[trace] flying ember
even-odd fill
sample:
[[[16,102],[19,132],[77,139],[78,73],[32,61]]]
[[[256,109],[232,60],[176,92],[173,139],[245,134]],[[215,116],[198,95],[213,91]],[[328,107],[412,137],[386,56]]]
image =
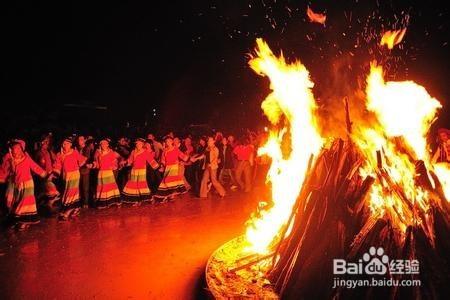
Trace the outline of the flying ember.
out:
[[[307,7],[307,15],[311,23],[312,22],[318,23],[324,25],[326,21],[326,15],[324,14],[314,12],[310,7]]]
[[[393,31],[387,31],[383,34],[380,42],[380,46],[384,45],[388,47],[388,49],[393,49],[394,46],[400,43],[403,39],[406,33],[406,27],[402,29]]]

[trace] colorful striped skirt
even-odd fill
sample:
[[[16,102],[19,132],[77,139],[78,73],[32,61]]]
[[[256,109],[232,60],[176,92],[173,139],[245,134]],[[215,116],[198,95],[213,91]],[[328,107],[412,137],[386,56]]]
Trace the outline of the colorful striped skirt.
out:
[[[107,207],[112,205],[120,203],[120,193],[116,181],[113,170],[99,170],[98,175],[97,187],[96,194],[96,208],[102,208]]]
[[[80,208],[79,185],[80,179],[80,175],[79,170],[75,171],[71,171],[66,173],[65,172],[63,177],[64,183],[64,192],[62,196],[62,206],[60,214],[65,217],[69,217],[72,214],[78,214]]]
[[[10,215],[15,222],[19,223],[28,224],[32,224],[39,223],[39,217],[37,213],[36,202],[34,191],[34,184],[32,179],[30,180],[16,184],[9,181],[6,193],[6,199],[7,205]]]
[[[173,164],[171,165],[166,165],[162,180],[154,197],[161,200],[165,200],[179,194],[182,194],[187,192],[184,182],[183,177],[180,172],[179,164]]]
[[[147,183],[146,176],[146,169],[144,168],[142,169],[132,169],[131,171],[130,178],[126,184],[122,192],[123,196],[123,201],[127,203],[135,203],[143,201],[150,200],[151,198],[151,193]]]

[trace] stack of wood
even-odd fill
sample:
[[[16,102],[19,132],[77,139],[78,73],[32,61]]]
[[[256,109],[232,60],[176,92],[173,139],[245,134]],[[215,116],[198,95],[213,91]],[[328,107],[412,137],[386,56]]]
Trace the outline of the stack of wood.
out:
[[[402,299],[406,296],[417,298],[444,298],[448,295],[450,278],[450,209],[437,178],[431,173],[435,184],[430,184],[424,164],[418,161],[416,170],[418,175],[417,183],[429,192],[431,200],[429,209],[425,215],[420,215],[414,207],[410,207],[417,216],[417,222],[407,228],[406,232],[400,230],[393,224],[389,214],[375,215],[369,208],[369,192],[375,181],[383,177],[384,187],[396,193],[402,193],[400,187],[396,186],[384,170],[380,159],[376,177],[361,177],[359,171],[365,160],[351,140],[345,141],[339,139],[334,142],[330,148],[322,151],[308,171],[303,187],[294,207],[289,224],[281,234],[279,243],[274,248],[273,267],[267,275],[280,297],[291,299],[385,297]],[[420,273],[416,275],[386,275],[396,279],[421,279],[421,287],[363,288],[351,289],[333,288],[333,259],[341,258],[351,262],[357,262],[372,247],[382,247],[391,259],[417,259],[420,263]],[[367,279],[363,276],[347,277],[359,280]],[[402,201],[409,201],[404,194],[400,194]],[[347,279],[343,274],[339,279]]]

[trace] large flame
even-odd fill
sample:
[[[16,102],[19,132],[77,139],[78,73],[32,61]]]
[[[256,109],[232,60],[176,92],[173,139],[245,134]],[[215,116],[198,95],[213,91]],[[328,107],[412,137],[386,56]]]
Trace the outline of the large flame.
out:
[[[251,58],[249,65],[259,75],[269,77],[272,91],[262,103],[262,109],[273,125],[287,124],[278,131],[272,131],[266,144],[257,153],[271,156],[272,162],[267,177],[271,184],[271,205],[269,209],[261,212],[260,216],[251,220],[246,232],[246,236],[252,252],[267,253],[271,244],[278,237],[282,227],[286,226],[294,204],[300,192],[311,156],[316,154],[320,151],[322,144],[322,139],[318,133],[317,128],[315,114],[317,107],[311,89],[314,85],[305,66],[298,61],[290,64],[286,62],[282,54],[277,58],[267,44],[261,39],[257,39],[256,56]],[[286,156],[282,150],[281,144],[288,134],[290,135],[290,153]]]
[[[393,31],[387,31],[383,33],[380,43],[381,46],[386,45],[389,49],[393,49],[394,46],[398,44],[402,41],[404,37],[406,32],[406,27],[402,29]]]
[[[397,82],[384,82],[382,66],[377,66],[373,63],[371,66],[371,71],[368,78],[367,95],[367,108],[376,114],[385,134],[389,137],[404,137],[406,141],[415,153],[417,159],[426,160],[427,147],[426,136],[432,123],[434,120],[437,109],[442,107],[439,101],[429,95],[425,88],[411,81]]]
[[[441,183],[446,197],[450,200],[450,170],[447,165],[432,164],[426,137],[441,105],[438,100],[430,96],[424,87],[412,81],[394,82],[384,80],[382,67],[373,63],[367,80],[366,97],[366,108],[376,117],[369,125],[359,122],[354,127],[351,137],[360,150],[366,162],[360,170],[361,177],[372,176],[375,180],[370,192],[368,205],[375,218],[385,217],[401,232],[405,232],[408,226],[419,225],[433,238],[428,214],[433,196],[421,182],[427,178],[433,186],[434,181],[424,169],[433,171]],[[263,39],[257,39],[256,56],[251,58],[249,64],[255,72],[270,79],[272,91],[262,103],[262,108],[271,123],[278,127],[278,131],[271,131],[267,143],[257,151],[261,155],[268,155],[272,161],[267,177],[271,185],[271,198],[258,215],[252,217],[246,231],[246,238],[250,245],[249,251],[264,254],[273,249],[273,245],[280,240],[283,229],[287,228],[289,219],[305,178],[310,158],[317,156],[323,144],[323,138],[318,134],[316,115],[317,106],[311,90],[313,86],[308,70],[299,62],[287,63],[282,54],[277,58]],[[291,147],[288,155],[284,152],[286,143]]]
[[[373,63],[367,81],[367,108],[375,114],[378,121],[369,128],[359,127],[353,138],[367,159],[367,163],[362,171],[363,175],[371,175],[378,179],[373,186],[369,205],[373,213],[380,216],[388,214],[398,228],[404,231],[408,226],[419,222],[417,216],[424,215],[429,207],[429,195],[422,187],[416,184],[416,162],[421,159],[427,167],[431,167],[429,152],[427,147],[426,136],[438,110],[441,106],[440,102],[429,95],[425,88],[411,81],[399,82],[385,82],[383,78],[383,69]]]

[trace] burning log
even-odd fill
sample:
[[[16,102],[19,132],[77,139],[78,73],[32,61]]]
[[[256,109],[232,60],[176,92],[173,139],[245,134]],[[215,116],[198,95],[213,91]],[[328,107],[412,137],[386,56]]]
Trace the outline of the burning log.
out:
[[[428,237],[430,233],[420,226],[409,226],[405,234],[393,227],[388,216],[367,215],[358,226],[353,220],[359,209],[349,210],[342,210],[340,204],[345,203],[352,203],[351,207],[362,209],[369,190],[375,179],[370,177],[360,182],[355,190],[337,194],[347,196],[337,199],[334,192],[336,186],[350,186],[344,182],[346,178],[342,169],[340,175],[330,170],[328,174],[332,174],[334,180],[329,180],[330,176],[325,177],[319,189],[311,192],[310,197],[319,199],[309,199],[309,204],[301,217],[297,215],[290,237],[284,241],[285,245],[280,252],[280,258],[269,274],[270,279],[280,296],[288,298],[334,297],[356,297],[362,295],[358,293],[353,294],[347,290],[339,290],[332,292],[331,287],[330,268],[333,258],[345,256],[350,261],[362,256],[372,246],[382,246],[386,252],[398,257],[428,261],[430,256],[426,253],[432,253],[430,264],[438,268],[443,257],[447,265],[450,261],[449,252],[450,248],[448,244],[442,246],[442,242],[449,239],[442,236],[440,246],[446,249],[447,253],[438,260],[435,254],[435,248]],[[409,290],[396,288],[392,288],[389,292],[381,292],[393,298],[398,298],[406,294],[420,297],[444,295],[436,293],[436,289],[442,291],[443,284],[437,289],[433,281],[427,280],[428,275],[420,274],[420,279],[425,282],[426,288],[414,287]],[[441,234],[446,231],[447,237],[450,232],[448,226],[434,222],[433,232]],[[346,156],[341,152],[342,147],[336,147],[334,158],[335,162]],[[432,215],[437,217],[442,221],[447,219],[442,210],[435,209]],[[343,164],[334,164],[335,167],[345,166],[348,170],[358,162],[348,160]],[[315,166],[326,165],[321,160],[326,159],[326,155],[322,155]],[[440,278],[449,278],[448,272],[443,272],[441,267]],[[375,291],[367,290],[365,296],[374,295]],[[429,294],[431,287],[435,290],[433,294]],[[319,241],[316,236],[322,237]],[[344,245],[339,247],[335,245]]]
[[[285,241],[286,245],[282,249],[279,262],[274,267],[270,275],[271,280],[280,294],[295,297],[300,296],[297,289],[290,289],[291,280],[305,281],[302,286],[310,286],[312,290],[308,291],[303,288],[305,297],[317,289],[313,279],[307,276],[317,276],[317,272],[301,272],[308,275],[297,277],[291,275],[290,269],[294,268],[297,272],[303,268],[309,268],[311,263],[316,260],[315,256],[322,257],[326,261],[322,254],[318,256],[316,251],[310,252],[317,242],[317,236],[327,237],[320,243],[327,254],[334,252],[338,257],[343,254],[349,239],[346,237],[354,235],[351,231],[354,211],[343,209],[346,200],[351,198],[354,202],[351,206],[358,204],[351,196],[356,195],[366,195],[374,178],[361,181],[359,186],[350,191],[351,179],[355,173],[355,167],[361,163],[358,159],[354,160],[351,155],[347,154],[351,152],[351,143],[345,143],[339,139],[332,147],[333,151],[324,151],[316,163],[316,172],[320,173],[320,169],[330,166],[329,170],[326,175],[322,178],[322,182],[315,182],[316,190],[308,192],[310,199],[303,215],[295,221],[290,237]],[[328,244],[331,240],[333,245],[344,245],[336,250]],[[359,197],[358,202],[365,201]],[[346,195],[346,199],[342,199],[342,195]],[[322,268],[327,269],[326,263]],[[299,195],[299,202],[303,195]],[[302,253],[299,260],[298,253]],[[306,255],[305,259],[300,258]]]
[[[256,256],[256,258],[252,260],[251,261],[238,266],[233,268],[228,269],[228,272],[234,273],[239,271],[250,267],[264,260],[266,260],[273,257],[276,254],[274,253],[270,253],[272,254],[261,256]]]
[[[450,278],[447,268],[440,267],[449,263],[450,243],[448,237],[450,233],[448,214],[438,205],[433,205],[429,215],[434,219],[432,231],[436,236],[436,246],[429,241],[429,231],[420,226],[410,225],[404,233],[394,227],[388,214],[384,216],[371,214],[367,207],[369,192],[376,179],[369,176],[363,179],[356,171],[362,164],[361,156],[350,155],[355,149],[353,143],[338,140],[328,149],[324,149],[310,169],[306,180],[292,212],[290,221],[280,236],[280,242],[274,246],[274,252],[265,256],[256,255],[244,258],[235,266],[227,269],[229,274],[242,272],[242,270],[257,266],[262,260],[266,265],[271,259],[271,267],[259,269],[268,281],[260,287],[266,292],[273,286],[279,297],[288,298],[310,298],[315,297],[358,298],[363,296],[401,298],[405,296],[417,298],[438,298],[442,296],[442,291],[447,291],[444,282]],[[364,292],[344,289],[332,289],[333,276],[331,267],[335,258],[344,257],[349,261],[354,261],[363,256],[372,246],[381,247],[393,257],[419,260],[424,267],[419,275],[388,275],[393,279],[421,279],[422,287],[412,287],[408,289],[396,287],[381,290],[365,289]],[[261,272],[253,278],[260,281]],[[388,175],[380,174],[381,178]],[[388,180],[388,184],[395,184]],[[414,210],[414,206],[407,206]]]

